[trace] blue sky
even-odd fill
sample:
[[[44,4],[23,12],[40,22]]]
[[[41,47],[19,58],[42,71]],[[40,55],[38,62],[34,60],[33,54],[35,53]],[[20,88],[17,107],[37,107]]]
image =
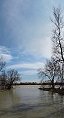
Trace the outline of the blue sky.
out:
[[[39,81],[37,74],[37,69],[44,66],[47,58],[48,60],[51,56],[52,49],[51,51],[52,46],[51,37],[52,25],[50,19],[51,16],[52,18],[52,11],[53,7],[61,6],[62,10],[64,9],[64,1],[56,0],[0,0],[0,56],[3,56],[4,59],[7,63],[7,69],[13,68],[17,69],[22,76],[22,81]]]

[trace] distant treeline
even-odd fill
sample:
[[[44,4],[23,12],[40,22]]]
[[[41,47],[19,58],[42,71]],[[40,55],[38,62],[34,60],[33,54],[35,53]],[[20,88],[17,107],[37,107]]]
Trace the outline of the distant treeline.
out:
[[[14,83],[14,85],[41,85],[41,83],[33,82],[22,82],[18,83]]]

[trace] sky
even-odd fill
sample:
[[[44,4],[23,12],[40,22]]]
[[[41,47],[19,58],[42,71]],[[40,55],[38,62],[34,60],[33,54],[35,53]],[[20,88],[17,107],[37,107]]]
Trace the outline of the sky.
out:
[[[59,5],[62,9],[63,11],[64,7],[64,0],[60,1],[61,0],[0,0],[0,54],[6,62],[6,68],[9,69],[16,69],[20,73],[22,77],[21,81],[26,82],[31,82],[35,81],[37,82],[41,80],[38,78],[38,74],[37,70],[40,68],[43,68],[46,62],[46,60],[50,58],[52,54],[52,44],[51,40],[52,32],[52,24],[50,20],[51,16],[52,18],[53,7],[58,7]]]

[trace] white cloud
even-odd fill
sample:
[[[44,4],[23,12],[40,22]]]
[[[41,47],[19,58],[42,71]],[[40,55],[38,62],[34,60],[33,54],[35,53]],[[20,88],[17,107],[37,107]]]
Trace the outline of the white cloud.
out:
[[[7,29],[10,31],[12,38],[12,43],[14,39],[14,41],[17,47],[17,49],[22,47],[25,51],[26,53],[29,52],[30,54],[41,55],[46,58],[50,58],[51,56],[51,46],[52,46],[50,38],[51,30],[52,26],[50,26],[51,21],[50,20],[49,18],[52,13],[50,13],[52,8],[52,5],[55,5],[55,2],[57,6],[57,2],[54,0],[50,1],[52,2],[44,1],[46,2],[42,1],[40,3],[41,5],[38,4],[38,2],[35,2],[35,6],[34,3],[34,1],[30,0],[10,0],[12,1],[6,0],[5,2],[4,0],[3,7],[3,13],[1,13],[5,16],[3,16],[5,20],[6,28]],[[48,3],[49,3],[49,5],[45,4]],[[41,7],[41,6],[45,6],[46,7]],[[34,5],[34,9],[33,6],[33,4]]]
[[[44,63],[38,62],[36,63],[21,63],[13,65],[8,66],[7,69],[11,69],[9,68],[14,69],[12,68],[18,69],[22,69],[20,68],[24,69],[28,69],[37,70],[38,68],[42,68],[44,65]]]
[[[40,55],[46,58],[50,58],[51,57],[52,49],[52,43],[49,37],[45,37],[47,38],[42,39],[44,38],[40,39],[33,39],[32,41],[28,41],[28,44],[25,45],[25,51],[31,53],[35,54],[36,55]]]
[[[19,69],[19,73],[23,76],[26,75],[30,76],[35,75],[37,75],[37,71],[39,68],[43,68],[44,67],[44,63],[38,62],[36,63],[21,63],[13,65],[7,66],[7,69]]]
[[[50,23],[46,22],[43,22],[43,16],[41,13],[42,16],[40,17],[37,14],[36,16],[37,11],[35,7],[34,10],[36,10],[36,12],[34,12],[32,8],[30,9],[31,1],[29,0],[25,1],[27,0],[22,1],[24,0],[18,0],[20,1],[14,0],[15,1],[11,0],[11,1],[6,0],[8,1],[4,2],[3,9],[5,10],[3,10],[5,14],[4,15],[5,20],[6,24],[6,27],[9,28],[7,29],[11,31],[11,34],[13,38],[11,39],[15,40],[15,42],[18,47],[18,48],[22,48],[20,47],[24,48],[24,49],[27,54],[28,51],[31,55],[31,53],[37,55],[42,55],[44,57],[49,58],[51,55],[51,43],[49,35],[50,33]],[[33,22],[30,18],[30,13],[32,13],[33,17],[32,16]],[[32,12],[29,12],[29,9],[32,10]],[[40,18],[40,19],[38,22],[38,18]]]
[[[4,61],[8,62],[13,59],[11,55],[9,54],[0,54],[0,57],[2,57]]]
[[[3,46],[0,46],[0,57],[2,57],[4,61],[8,62],[13,59],[12,55],[10,53],[9,49]]]
[[[6,54],[10,53],[9,49],[4,46],[0,46],[0,54],[3,53],[8,53]]]
[[[26,70],[18,72],[22,75],[32,75],[37,74],[37,70]]]

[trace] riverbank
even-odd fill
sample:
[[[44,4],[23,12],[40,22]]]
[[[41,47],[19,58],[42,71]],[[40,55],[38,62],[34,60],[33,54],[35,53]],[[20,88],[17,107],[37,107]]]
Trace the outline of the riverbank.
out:
[[[45,91],[51,91],[55,93],[57,93],[63,95],[64,95],[64,88],[60,88],[62,89],[58,88],[53,88],[55,89],[50,88],[46,88],[42,87],[44,88],[40,87],[39,89]]]

